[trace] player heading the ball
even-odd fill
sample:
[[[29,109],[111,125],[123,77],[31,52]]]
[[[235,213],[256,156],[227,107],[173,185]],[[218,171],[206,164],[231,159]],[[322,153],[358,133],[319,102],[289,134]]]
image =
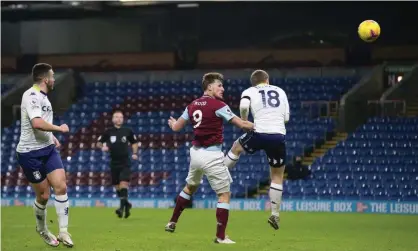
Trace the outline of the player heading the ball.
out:
[[[279,229],[279,212],[283,189],[283,178],[285,166],[286,150],[286,143],[285,138],[286,132],[285,123],[288,122],[290,114],[289,109],[289,105],[286,93],[281,88],[269,84],[269,77],[268,73],[262,70],[255,70],[252,74],[250,79],[252,86],[244,91],[241,96],[240,109],[241,118],[247,121],[250,108],[254,121],[255,127],[254,131],[246,133],[239,138],[225,157],[225,164],[231,169],[239,159],[241,153],[245,151],[250,154],[254,154],[258,151],[262,150],[266,153],[270,167],[271,181],[269,193],[271,204],[271,215],[267,222],[275,229]]]
[[[165,230],[169,232],[174,232],[178,220],[182,212],[189,203],[192,195],[196,192],[201,181],[205,174],[211,187],[216,193],[218,197],[218,201],[216,213],[217,223],[217,229],[215,243],[226,244],[231,244],[235,243],[225,233],[228,221],[230,205],[230,186],[232,179],[228,169],[224,164],[224,154],[222,153],[223,133],[223,121],[229,122],[236,126],[245,130],[252,130],[254,126],[251,122],[242,120],[233,113],[229,107],[222,101],[224,91],[223,82],[223,75],[219,73],[208,73],[203,76],[202,82],[203,96],[195,100],[188,105],[179,119],[177,120],[172,117],[168,120],[168,124],[173,131],[181,131],[189,121],[193,128],[194,138],[190,152],[190,164],[189,171],[186,181],[186,185],[177,198],[173,214],[168,224],[166,225]]]

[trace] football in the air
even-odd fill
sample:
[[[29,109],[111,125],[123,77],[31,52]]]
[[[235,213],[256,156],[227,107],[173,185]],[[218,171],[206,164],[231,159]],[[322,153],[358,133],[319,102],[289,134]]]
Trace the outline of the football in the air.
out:
[[[381,30],[380,26],[376,21],[372,20],[365,20],[359,25],[358,29],[358,33],[361,39],[366,42],[372,42],[374,41],[380,36]]]

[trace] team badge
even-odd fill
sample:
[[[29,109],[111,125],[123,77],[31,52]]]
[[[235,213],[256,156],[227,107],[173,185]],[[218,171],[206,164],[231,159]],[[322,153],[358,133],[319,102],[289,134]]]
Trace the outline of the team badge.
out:
[[[40,180],[41,179],[41,175],[39,171],[35,171],[34,173],[33,171],[33,175],[36,180]]]
[[[115,143],[116,141],[116,136],[111,136],[110,139],[111,143]]]

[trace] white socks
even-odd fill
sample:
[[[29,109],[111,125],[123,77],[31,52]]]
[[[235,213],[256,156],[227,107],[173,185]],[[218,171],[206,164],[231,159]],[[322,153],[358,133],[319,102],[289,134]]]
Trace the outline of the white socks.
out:
[[[46,205],[43,205],[39,203],[35,200],[34,202],[34,206],[33,206],[36,218],[36,222],[37,230],[39,231],[43,231],[47,228],[46,223],[46,218],[47,214]]]
[[[281,184],[271,183],[269,193],[271,204],[272,215],[277,216],[279,216],[280,205],[282,196],[283,189],[283,185]]]
[[[58,217],[59,226],[60,232],[68,232],[69,207],[69,203],[67,194],[63,195],[56,195],[54,205],[55,203],[56,210]],[[47,209],[46,205],[43,205],[39,203],[35,199],[33,207],[36,218],[36,222],[37,230],[39,231],[43,231],[47,229],[46,219],[47,215]]]
[[[68,232],[69,211],[69,203],[67,194],[63,195],[56,195],[54,205],[55,203],[56,212],[58,216],[59,227],[59,231],[62,232]]]
[[[229,151],[224,158],[224,164],[230,169],[234,167],[239,159],[240,156],[238,154],[238,156],[233,153],[231,152],[233,151]]]

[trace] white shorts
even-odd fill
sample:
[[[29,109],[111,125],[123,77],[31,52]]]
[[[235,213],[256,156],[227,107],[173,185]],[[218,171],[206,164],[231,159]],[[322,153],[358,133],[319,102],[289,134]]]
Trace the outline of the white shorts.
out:
[[[200,185],[203,175],[207,175],[206,176],[211,187],[217,194],[223,193],[230,192],[230,185],[232,182],[232,178],[227,167],[224,163],[224,155],[222,151],[211,151],[204,148],[194,147],[190,147],[190,165],[188,175],[186,179],[187,184],[192,186],[196,186]]]

